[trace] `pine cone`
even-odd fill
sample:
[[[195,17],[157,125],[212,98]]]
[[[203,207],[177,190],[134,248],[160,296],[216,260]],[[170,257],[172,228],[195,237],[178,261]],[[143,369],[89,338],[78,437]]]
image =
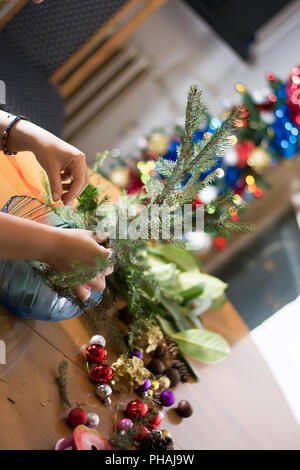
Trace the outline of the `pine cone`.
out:
[[[167,346],[168,356],[171,358],[177,358],[178,354],[178,347],[176,343],[173,339],[169,337],[165,337],[165,341]]]
[[[157,450],[173,450],[174,448],[173,442],[171,438],[169,437],[164,437],[160,435],[161,434],[156,432],[154,433],[149,433],[144,439],[141,443],[139,447],[140,450],[148,451]]]
[[[180,375],[181,382],[185,383],[186,382],[187,382],[190,376],[189,372],[185,364],[181,361],[177,360],[178,361],[174,361],[172,365],[173,368],[177,369]]]
[[[164,339],[157,347],[153,353],[152,356],[155,358],[162,359],[162,360],[166,359],[168,352],[168,348],[166,343]]]

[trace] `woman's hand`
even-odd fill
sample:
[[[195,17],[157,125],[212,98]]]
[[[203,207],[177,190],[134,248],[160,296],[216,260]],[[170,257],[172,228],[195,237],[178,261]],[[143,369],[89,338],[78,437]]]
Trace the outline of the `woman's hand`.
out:
[[[90,266],[95,266],[96,260],[103,257],[108,258],[111,251],[98,244],[102,241],[100,240],[95,241],[95,237],[91,232],[77,229],[59,229],[59,231],[54,231],[52,242],[48,247],[48,253],[44,257],[46,262],[54,267],[57,272],[66,272],[70,271],[75,260]],[[101,291],[105,289],[105,276],[109,275],[114,271],[112,266],[106,269],[105,273],[98,275],[89,281],[84,285],[79,285],[73,289],[77,297],[82,300],[87,300],[91,293],[91,289]]]
[[[34,124],[24,120],[19,120],[12,128],[9,137],[8,147],[10,151],[14,152],[23,151],[32,151],[41,165],[45,170],[49,178],[53,200],[57,201],[62,198],[63,203],[67,204],[73,199],[82,193],[88,183],[88,168],[87,170],[85,155],[79,150],[50,133]],[[9,115],[3,111],[0,111],[0,136],[14,117]],[[71,181],[66,183],[67,179]]]
[[[85,155],[80,151],[71,145],[58,138],[52,134],[36,126],[34,126],[32,137],[30,140],[30,148],[43,168],[45,169],[49,179],[51,189],[52,197],[54,201],[62,200],[65,205],[71,202],[74,198],[79,196],[88,184],[88,172]],[[65,181],[71,178],[71,182],[67,183]]]
[[[0,259],[13,259],[36,260],[50,264],[58,272],[67,272],[71,270],[74,262],[78,261],[90,266],[95,266],[98,258],[108,258],[110,251],[99,244],[102,240],[95,240],[92,233],[84,230],[56,228],[22,218],[0,212]],[[84,285],[75,286],[74,291],[78,298],[85,301],[90,295],[92,289],[99,291],[105,289],[105,277],[113,272],[113,267],[109,267],[106,272],[98,275]]]

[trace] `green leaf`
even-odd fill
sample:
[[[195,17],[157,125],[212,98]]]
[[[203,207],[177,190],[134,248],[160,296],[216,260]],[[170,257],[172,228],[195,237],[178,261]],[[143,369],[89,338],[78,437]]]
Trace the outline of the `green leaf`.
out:
[[[190,329],[173,334],[172,336],[176,341],[181,352],[197,360],[207,363],[216,363],[220,362],[226,358],[230,352],[230,347],[227,341],[220,335],[204,329]]]
[[[191,327],[192,325],[185,315],[184,312],[183,308],[175,301],[169,298],[165,298],[162,294],[159,299],[163,307],[168,311],[174,322],[178,330],[181,331]]]
[[[149,252],[162,257],[169,263],[174,263],[181,269],[185,271],[201,271],[201,263],[199,259],[194,254],[187,250],[179,248],[175,246],[168,244],[159,244],[148,248]]]
[[[204,285],[203,284],[199,284],[178,292],[178,294],[182,299],[183,303],[186,303],[191,301],[198,297],[203,293],[204,289]]]
[[[173,263],[167,263],[161,258],[155,255],[149,254],[147,252],[147,256],[146,260],[148,265],[150,269],[151,275],[159,284],[164,285],[168,285],[175,284],[176,278],[176,265]]]
[[[209,296],[213,301],[224,295],[224,292],[227,286],[224,282],[217,278],[213,276],[202,273],[190,272],[184,272],[179,274],[178,278],[181,289],[188,289],[193,286],[201,284],[204,285],[204,290],[201,296],[202,299]]]
[[[159,323],[162,330],[167,336],[171,336],[176,333],[177,330],[176,329],[172,323],[161,315],[157,315],[156,318]]]
[[[224,306],[227,301],[227,298],[225,294],[223,293],[218,297],[213,300],[212,301],[210,306],[210,310],[219,310]]]

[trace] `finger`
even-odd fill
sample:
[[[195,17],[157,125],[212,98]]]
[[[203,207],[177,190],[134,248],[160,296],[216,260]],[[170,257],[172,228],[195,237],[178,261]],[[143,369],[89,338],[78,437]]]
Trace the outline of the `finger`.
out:
[[[39,4],[43,2],[43,0],[42,0],[31,0],[34,2],[32,3]]]
[[[99,275],[87,282],[87,286],[97,291],[102,291],[104,290],[106,286],[105,278],[103,275]]]
[[[72,183],[64,183],[62,184],[63,190],[64,191],[69,191],[71,184]]]
[[[107,240],[107,236],[106,238],[104,238],[99,235],[98,235],[97,231],[93,231],[95,232],[91,232],[91,237],[92,235],[93,240],[100,244],[105,242]]]
[[[76,286],[73,290],[74,294],[78,297],[79,300],[85,301],[90,297],[91,293],[91,289],[89,286],[85,286],[79,285],[80,286]]]
[[[111,259],[113,256],[113,250],[102,245],[104,244],[107,239],[107,237],[105,238],[101,237],[95,232],[89,232],[90,237],[98,244],[98,250],[100,250],[101,255],[105,256],[107,259]]]
[[[67,204],[81,193],[84,187],[86,178],[86,167],[85,158],[83,154],[83,157],[76,159],[73,164],[69,169],[70,173],[73,178],[69,191],[64,196],[63,200],[64,204]]]
[[[60,172],[55,168],[48,170],[48,176],[51,189],[52,197],[53,201],[58,201],[61,197],[63,190],[61,181],[60,176]]]
[[[112,274],[114,270],[114,266],[109,266],[105,271],[103,274],[104,276],[108,276]]]

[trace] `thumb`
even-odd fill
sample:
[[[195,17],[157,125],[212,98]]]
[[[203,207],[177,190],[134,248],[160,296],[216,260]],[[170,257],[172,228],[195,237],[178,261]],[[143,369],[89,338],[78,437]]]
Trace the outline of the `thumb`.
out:
[[[52,169],[48,174],[49,181],[51,189],[52,197],[53,201],[57,201],[61,198],[63,191],[60,173],[58,170]]]
[[[87,286],[79,285],[74,288],[73,287],[73,291],[78,298],[83,301],[85,301],[89,298],[91,294],[91,289]]]

